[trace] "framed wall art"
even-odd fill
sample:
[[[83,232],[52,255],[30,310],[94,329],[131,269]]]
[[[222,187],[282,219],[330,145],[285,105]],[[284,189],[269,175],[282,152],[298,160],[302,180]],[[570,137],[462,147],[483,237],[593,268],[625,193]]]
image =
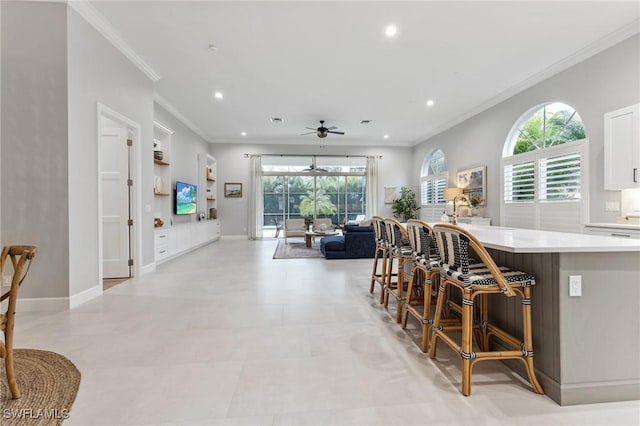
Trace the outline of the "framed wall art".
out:
[[[394,200],[396,197],[396,187],[394,186],[386,186],[388,187],[384,187],[384,204],[392,204]]]
[[[459,171],[456,176],[456,186],[463,189],[463,194],[469,197],[472,195],[480,197],[481,201],[479,205],[486,206],[486,166],[482,166],[475,168]]]
[[[242,183],[225,183],[224,186],[224,197],[231,198],[241,198],[242,196]]]

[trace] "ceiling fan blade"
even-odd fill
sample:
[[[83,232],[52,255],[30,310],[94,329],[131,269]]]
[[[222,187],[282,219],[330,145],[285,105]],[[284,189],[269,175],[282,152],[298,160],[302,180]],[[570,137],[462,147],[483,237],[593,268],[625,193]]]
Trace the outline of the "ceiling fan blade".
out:
[[[343,135],[345,134],[344,132],[336,131],[328,131],[328,133]]]
[[[315,134],[316,132],[315,130],[311,132],[308,132],[300,134],[300,135],[304,135]]]
[[[307,129],[316,131],[317,129],[316,128],[306,127],[304,128]]]
[[[334,130],[338,128],[334,126],[333,126],[330,127],[326,129],[329,130]]]

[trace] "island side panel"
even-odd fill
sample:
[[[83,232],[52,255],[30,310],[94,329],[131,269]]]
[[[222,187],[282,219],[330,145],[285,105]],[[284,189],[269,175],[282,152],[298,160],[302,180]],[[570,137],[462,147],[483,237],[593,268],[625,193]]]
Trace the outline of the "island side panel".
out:
[[[640,399],[640,252],[615,252],[611,253],[560,253],[560,316],[562,405]],[[582,275],[582,297],[569,297],[568,283],[570,275]]]

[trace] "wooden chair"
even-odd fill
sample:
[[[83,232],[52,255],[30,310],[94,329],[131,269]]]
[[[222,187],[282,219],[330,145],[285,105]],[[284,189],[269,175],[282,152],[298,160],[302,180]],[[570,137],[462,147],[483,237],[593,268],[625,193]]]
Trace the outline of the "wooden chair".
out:
[[[402,314],[402,329],[406,328],[408,317],[410,315],[420,322],[422,334],[421,350],[426,353],[428,349],[432,323],[431,312],[432,297],[434,292],[433,284],[439,277],[439,256],[433,229],[425,222],[414,219],[409,219],[406,227],[413,256],[413,262],[408,283]]]
[[[276,231],[274,238],[278,238],[279,236],[280,231],[283,230],[283,226],[280,222],[277,217],[274,217],[274,222],[276,227],[275,231]]]
[[[4,358],[8,385],[14,399],[20,399],[21,395],[16,381],[13,362],[13,338],[16,304],[19,287],[25,279],[33,258],[36,252],[36,247],[32,246],[17,246],[12,246],[4,247],[0,256],[0,274],[4,276],[8,269],[6,263],[7,258],[10,258],[13,270],[10,289],[0,296],[0,303],[8,298],[8,305],[5,313],[0,314],[0,330],[4,335],[4,343],[0,341],[0,357]]]
[[[334,229],[332,221],[330,218],[315,218],[313,222],[313,231],[317,232],[322,231],[331,231]]]
[[[376,242],[376,246],[370,284],[370,293],[373,293],[376,282],[380,285],[380,294],[379,301],[382,305],[384,301],[384,287],[386,283],[386,274],[389,249],[388,240],[386,235],[386,231],[384,223],[384,218],[379,216],[372,216],[372,224],[374,231],[374,237]],[[379,263],[381,267],[379,268],[378,269]]]
[[[389,297],[392,296],[396,299],[396,321],[400,324],[402,317],[402,307],[404,302],[405,282],[404,272],[405,264],[413,258],[411,248],[408,244],[408,236],[405,227],[397,220],[393,218],[385,218],[384,221],[389,247],[389,252],[387,266],[387,270],[385,274],[386,281],[384,289],[384,308],[388,307]],[[394,273],[394,265],[398,265],[397,266]],[[392,277],[396,277],[395,282]]]
[[[477,361],[516,359],[522,361],[525,365],[529,380],[535,392],[542,395],[543,391],[536,377],[533,362],[533,350],[531,320],[531,288],[535,283],[534,277],[523,272],[510,270],[504,267],[498,267],[484,247],[475,237],[462,228],[446,224],[439,224],[434,227],[440,258],[440,275],[441,283],[437,300],[430,353],[430,358],[435,358],[438,339],[442,340],[461,356],[462,362],[462,393],[467,397],[471,391],[471,375],[473,366]],[[487,296],[494,294],[503,297],[520,296],[523,320],[522,325],[523,339],[520,340],[489,322]],[[440,324],[447,287],[458,288],[462,293],[461,324],[452,326]],[[497,338],[506,346],[492,350],[489,345],[489,336]],[[463,335],[459,345],[448,332],[461,330]],[[474,326],[474,302],[479,299],[479,321]],[[474,251],[480,262],[476,263],[469,263],[469,252]],[[473,332],[477,332],[479,352],[473,350]]]
[[[305,233],[307,229],[305,222],[305,219],[286,219],[284,233],[285,243],[287,243],[287,239],[293,237],[305,237]]]

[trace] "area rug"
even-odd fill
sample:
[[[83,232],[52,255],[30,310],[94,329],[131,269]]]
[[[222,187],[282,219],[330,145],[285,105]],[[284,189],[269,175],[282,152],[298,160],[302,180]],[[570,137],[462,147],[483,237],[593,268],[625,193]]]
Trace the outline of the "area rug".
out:
[[[312,243],[312,248],[307,248],[304,241],[290,241],[286,244],[284,240],[279,240],[272,259],[286,259],[309,258],[324,258],[319,249],[319,239]]]
[[[73,363],[63,356],[53,352],[31,349],[14,349],[14,368],[18,385],[21,392],[21,398],[13,400],[7,383],[4,359],[0,359],[0,422],[1,426],[20,425],[60,425],[64,419],[69,418],[71,407],[76,397],[80,382],[80,373]]]

